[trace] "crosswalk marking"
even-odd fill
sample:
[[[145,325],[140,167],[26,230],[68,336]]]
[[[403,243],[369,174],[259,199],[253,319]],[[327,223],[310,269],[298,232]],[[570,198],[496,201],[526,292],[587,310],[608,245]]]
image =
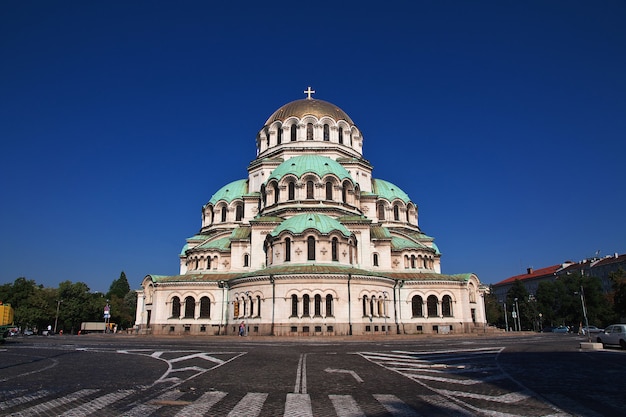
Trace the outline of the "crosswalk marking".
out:
[[[310,397],[308,394],[304,394],[288,393],[287,395],[285,407],[284,417],[313,417]]]
[[[385,409],[395,417],[418,417],[419,415],[414,409],[410,407],[395,396],[396,395],[387,394],[375,394],[374,396],[377,401],[381,403]]]
[[[8,400],[0,402],[0,410],[4,410],[13,407],[17,405],[24,404],[37,399],[44,397],[50,393],[46,390],[41,390],[34,393],[25,395],[21,395],[15,398]]]
[[[175,401],[183,395],[183,392],[177,391],[169,391],[164,393],[150,402],[146,404],[141,404],[135,407],[128,412],[124,413],[124,417],[143,417],[151,414],[156,411],[164,405],[169,401]]]
[[[336,412],[338,417],[365,417],[365,415],[351,395],[329,395],[329,399],[330,399]]]
[[[62,417],[82,417],[92,413],[126,397],[135,391],[132,390],[122,390],[104,395],[80,406],[66,412],[60,415]]]
[[[227,395],[227,393],[218,391],[211,391],[205,393],[197,400],[191,404],[185,407],[176,414],[176,417],[185,417],[197,415],[201,415],[209,411],[212,406],[214,405]]]
[[[225,415],[229,417],[257,417],[261,414],[269,396],[278,394],[251,392],[244,395],[228,413],[224,408],[227,403],[217,404],[230,394],[219,391],[209,391],[198,396],[192,392],[173,390],[161,393],[158,397],[147,397],[144,404],[140,404],[141,398],[125,407],[133,407],[128,411],[116,407],[116,403],[132,394],[144,397],[145,391],[139,390],[122,390],[106,393],[96,389],[83,389],[59,398],[47,400],[31,407],[7,415],[9,408],[23,406],[29,402],[35,402],[54,394],[43,390],[21,397],[25,400],[15,401],[8,400],[1,403],[3,407],[1,415],[18,416],[51,415],[67,417],[81,417],[106,412],[106,416],[140,417],[157,414],[165,410],[167,415],[177,412],[176,416]],[[509,392],[499,395],[487,395],[442,389],[437,389],[437,394],[413,396],[413,400],[435,410],[434,414],[441,414],[451,417],[468,417],[478,415],[490,417],[518,417],[518,414],[502,411],[497,408],[483,407],[482,401],[504,404],[514,404],[533,409],[535,413],[552,417],[565,417],[570,415],[553,405],[534,401],[529,391]],[[395,395],[387,393],[371,394],[370,400],[362,396],[364,404],[360,405],[352,395],[340,394],[328,394],[327,397],[333,408],[325,410],[324,415],[334,408],[334,414],[338,417],[365,417],[364,406],[371,407],[374,401],[392,417],[420,417],[420,413]],[[316,401],[321,401],[314,415],[310,394],[288,393],[285,397],[284,417],[311,417],[320,413],[324,407],[322,399],[316,397]],[[553,395],[548,398],[559,404],[566,404],[567,409],[575,416],[599,417],[599,414],[568,398]],[[460,401],[461,397],[478,400],[481,405]],[[228,408],[236,401],[228,401]],[[78,404],[71,405],[78,400]]]
[[[33,406],[25,410],[9,415],[12,417],[19,417],[37,415],[37,414],[46,412],[54,408],[79,400],[79,399],[92,394],[99,391],[96,389],[85,389],[75,392],[61,398],[56,399],[52,399],[43,403]]]
[[[255,417],[259,415],[261,411],[263,405],[268,395],[267,393],[248,393],[235,407],[228,415],[228,417]]]

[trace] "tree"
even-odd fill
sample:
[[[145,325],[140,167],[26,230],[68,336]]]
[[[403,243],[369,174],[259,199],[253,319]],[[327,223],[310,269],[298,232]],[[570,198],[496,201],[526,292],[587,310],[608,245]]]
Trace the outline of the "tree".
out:
[[[621,267],[618,271],[612,272],[609,275],[612,283],[613,295],[613,299],[614,311],[617,317],[614,320],[622,322],[622,319],[626,318],[626,272]]]
[[[113,281],[111,285],[107,294],[107,298],[111,298],[116,295],[118,298],[123,299],[130,291],[130,286],[124,271],[122,271],[119,278]]]
[[[499,303],[497,297],[490,287],[489,292],[485,294],[485,306],[487,322],[501,328],[505,328],[505,324],[503,316],[504,314],[503,306]]]

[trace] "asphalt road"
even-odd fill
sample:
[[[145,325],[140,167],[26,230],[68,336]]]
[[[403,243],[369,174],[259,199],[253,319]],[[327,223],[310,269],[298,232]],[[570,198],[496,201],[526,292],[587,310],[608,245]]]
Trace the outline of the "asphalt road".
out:
[[[0,349],[0,415],[31,416],[257,416],[593,416],[626,416],[626,351],[617,349],[581,350],[580,343],[585,338],[569,334],[508,334],[496,336],[397,336],[366,338],[189,337],[185,338],[113,335],[61,336],[35,336],[10,338]]]

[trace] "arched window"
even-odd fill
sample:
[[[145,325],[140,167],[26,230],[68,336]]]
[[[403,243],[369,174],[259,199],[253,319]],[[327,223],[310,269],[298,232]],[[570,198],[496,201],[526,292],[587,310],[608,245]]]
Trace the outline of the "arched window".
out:
[[[339,134],[338,138],[339,144],[343,144],[343,127],[339,127],[338,136]]]
[[[235,299],[233,303],[233,316],[234,318],[238,318],[240,314],[240,306],[239,299]]]
[[[282,125],[278,125],[280,126],[277,126],[277,143],[278,145],[282,143],[282,138],[283,132]]]
[[[368,308],[367,310],[368,302],[368,297],[366,296],[364,296],[362,300],[362,313],[364,317],[368,316]]]
[[[302,298],[303,298],[303,303],[302,316],[305,316],[310,317],[310,298],[308,294],[304,294]]]
[[[430,295],[427,299],[427,308],[428,316],[431,317],[437,317],[438,315],[438,300],[436,296],[434,295]]]
[[[260,317],[261,315],[261,298],[258,294],[256,297],[257,305],[257,315],[255,316]]]
[[[297,126],[296,124],[292,124],[290,130],[290,140],[293,142],[297,140]]]
[[[423,300],[421,296],[417,295],[416,295],[412,297],[412,317],[423,317]]]
[[[344,204],[347,203],[347,194],[348,188],[347,190],[347,185],[345,182],[342,187],[342,201]]]
[[[291,261],[291,242],[290,238],[286,238],[285,241],[285,262],[287,262]]]
[[[410,262],[411,260],[411,268],[414,269],[416,268],[416,259],[415,255],[411,255]]]
[[[209,298],[205,296],[200,299],[200,318],[210,318],[210,311],[211,303]]]
[[[332,201],[333,199],[333,187],[331,182],[329,181],[327,182],[326,183],[326,200]]]
[[[338,261],[338,239],[335,237],[334,236],[331,242],[332,261]]]
[[[237,204],[236,209],[236,221],[241,221],[243,216],[243,205],[241,204]]]
[[[423,266],[426,270],[428,267],[428,260],[425,256],[423,259]]]
[[[206,269],[210,270],[211,268],[211,258],[209,255],[206,260]]]
[[[293,182],[289,182],[288,187],[288,200],[291,201],[295,199],[295,183]]]
[[[330,139],[329,126],[328,124],[324,124],[323,127],[323,140],[325,141],[329,141]]]
[[[393,206],[394,218],[395,221],[399,221],[399,207],[397,204]]]
[[[379,266],[379,255],[376,253],[374,253],[373,256],[373,265],[375,266]]]
[[[307,256],[307,260],[311,261],[316,259],[315,252],[315,239],[312,235],[307,238],[307,252],[308,250]]]
[[[314,297],[314,316],[318,317],[321,316],[321,295],[317,294]]]
[[[265,132],[266,140],[266,146],[269,147],[270,145],[270,135],[268,131]]]
[[[179,297],[176,296],[172,298],[172,315],[171,313],[172,318],[179,318],[180,316],[181,305]]]
[[[185,318],[195,318],[195,300],[193,297],[189,296],[185,298]]]
[[[279,191],[279,187],[277,183],[273,183],[274,195],[274,204],[277,204],[279,201],[279,197],[280,193]]]
[[[327,296],[326,294],[326,307],[325,316],[328,317],[332,317],[333,315],[333,299],[332,295],[328,294]]]
[[[251,317],[253,315],[254,311],[254,301],[252,297],[253,296],[249,296],[249,301],[248,299],[250,306],[248,316]]]
[[[313,140],[313,125],[312,123],[308,123],[306,127],[306,139],[309,140]]]
[[[248,267],[249,265],[249,254],[245,254],[243,260],[243,265],[244,267]]]
[[[226,206],[223,206],[221,210],[221,222],[226,222],[227,209]]]
[[[298,315],[298,298],[295,294],[291,296],[291,311],[291,317],[297,317]]]
[[[384,203],[379,203],[378,206],[378,216],[379,220],[385,220],[385,210]]]
[[[314,199],[314,185],[313,181],[307,181],[306,184],[306,198],[309,199]]]
[[[371,297],[369,304],[369,313],[370,317],[373,316],[374,311],[375,297]]]
[[[451,317],[453,316],[452,311],[452,300],[450,296],[448,295],[444,295],[442,299],[442,316],[447,317]]]
[[[198,270],[199,266],[199,259],[197,258],[195,258],[194,265],[194,269],[197,270]]]

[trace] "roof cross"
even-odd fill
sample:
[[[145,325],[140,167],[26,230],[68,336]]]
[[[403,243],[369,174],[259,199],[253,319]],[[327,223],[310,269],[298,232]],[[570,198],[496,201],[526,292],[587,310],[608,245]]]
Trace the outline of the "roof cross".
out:
[[[305,94],[307,94],[307,99],[312,99],[311,95],[315,93],[315,91],[310,89],[312,88],[309,86],[307,90],[304,91]]]

